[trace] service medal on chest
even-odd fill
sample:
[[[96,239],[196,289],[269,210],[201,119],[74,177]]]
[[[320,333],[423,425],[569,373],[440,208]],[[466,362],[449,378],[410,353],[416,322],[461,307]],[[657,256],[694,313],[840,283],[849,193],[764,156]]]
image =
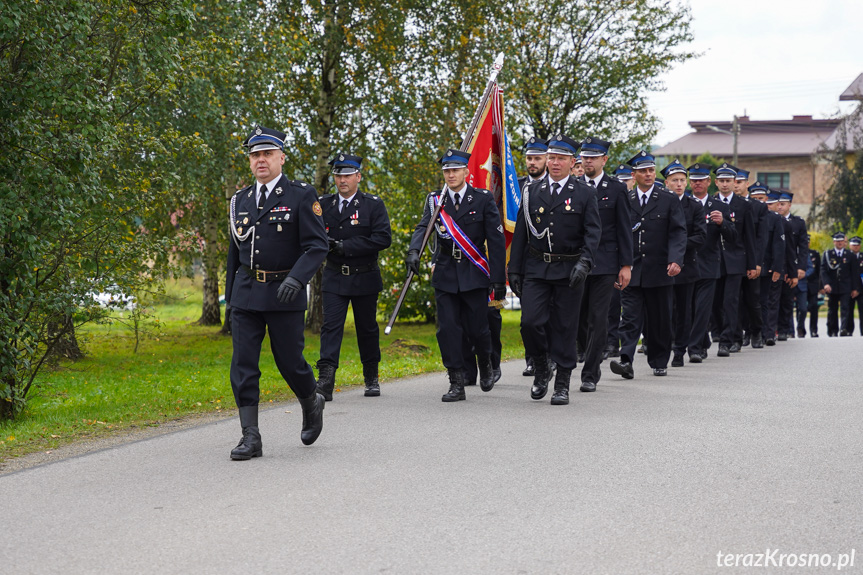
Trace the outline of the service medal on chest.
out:
[[[278,224],[277,226],[277,230],[278,232],[282,232],[282,228],[283,229],[281,224]]]
[[[237,234],[240,235],[244,234],[243,233],[243,228],[241,227],[240,226],[237,230]]]
[[[248,224],[249,218],[247,217],[243,219],[243,225]]]
[[[540,207],[538,211],[540,212],[538,213],[544,213],[544,207]]]
[[[358,225],[359,223],[359,221],[355,219],[352,219],[351,221],[351,225]]]

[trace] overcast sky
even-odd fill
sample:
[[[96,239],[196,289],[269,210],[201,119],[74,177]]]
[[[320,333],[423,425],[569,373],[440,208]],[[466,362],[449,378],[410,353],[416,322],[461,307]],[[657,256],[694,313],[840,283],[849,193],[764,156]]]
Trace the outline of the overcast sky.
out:
[[[665,78],[667,91],[650,96],[651,106],[662,122],[655,144],[664,145],[690,132],[688,121],[730,121],[733,115],[748,114],[751,120],[791,119],[791,115],[811,115],[817,118],[832,117],[851,108],[851,104],[838,102],[839,95],[863,70],[863,0],[819,0],[804,2],[797,0],[688,0],[692,10],[694,40],[690,47],[703,55],[673,69]]]

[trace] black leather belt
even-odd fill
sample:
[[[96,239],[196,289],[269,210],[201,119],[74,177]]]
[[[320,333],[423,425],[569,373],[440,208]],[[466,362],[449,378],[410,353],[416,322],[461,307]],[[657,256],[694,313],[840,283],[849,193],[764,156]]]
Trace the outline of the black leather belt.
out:
[[[379,270],[377,263],[375,262],[369,264],[356,266],[341,265],[333,263],[328,260],[326,264],[328,268],[338,271],[341,275],[348,276],[361,273]]]
[[[246,272],[246,274],[253,278],[257,281],[263,283],[273,281],[277,281],[285,279],[289,274],[291,270],[273,271],[255,270],[245,265],[241,265],[242,269]]]
[[[531,246],[529,246],[529,255],[535,259],[548,263],[552,262],[569,261],[577,261],[581,258],[581,254],[559,254],[545,253],[538,250]]]

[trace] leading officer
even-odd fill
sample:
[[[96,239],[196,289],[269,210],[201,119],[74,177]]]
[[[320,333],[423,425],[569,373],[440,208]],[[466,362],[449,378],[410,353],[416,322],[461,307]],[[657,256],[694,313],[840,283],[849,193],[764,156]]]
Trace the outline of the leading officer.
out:
[[[378,261],[378,253],[391,245],[391,229],[387,211],[382,198],[357,190],[362,179],[361,166],[363,158],[342,152],[330,161],[338,194],[324,195],[320,200],[329,241],[330,250],[323,273],[322,290],[324,319],[321,331],[318,390],[328,402],[332,400],[348,305],[352,306],[365,386],[365,397],[380,396],[378,368],[381,357],[379,342],[379,328],[376,320],[378,295],[383,287]]]
[[[304,312],[306,308],[306,286],[325,258],[328,250],[327,236],[316,191],[305,183],[288,180],[281,171],[285,158],[283,151],[286,133],[258,126],[244,142],[256,183],[237,192],[231,199],[229,221],[231,233],[227,264],[226,301],[231,305],[233,353],[230,372],[231,382],[244,436],[231,454],[233,460],[246,460],[263,455],[261,436],[258,426],[259,382],[261,373],[258,364],[263,338],[268,331],[274,359],[281,374],[299,400],[303,413],[302,442],[307,445],[313,444],[322,431],[325,399],[315,392],[315,379],[311,368],[304,358]]]
[[[576,344],[581,299],[585,281],[592,268],[601,233],[601,224],[594,190],[570,174],[580,144],[568,136],[557,134],[548,143],[548,177],[524,188],[510,250],[509,277],[510,286],[521,300],[522,309],[521,330],[524,345],[535,366],[535,374],[531,392],[531,399],[540,400],[546,396],[551,376],[551,361],[557,366],[552,405],[568,405],[571,373],[577,363]]]
[[[413,234],[405,261],[406,266],[415,273],[419,273],[419,253],[424,233],[429,225],[433,225],[437,238],[433,261],[432,285],[435,289],[438,323],[437,337],[443,363],[447,370],[450,382],[449,391],[441,397],[444,402],[466,400],[465,389],[463,341],[465,333],[477,356],[481,390],[488,392],[494,387],[491,355],[492,347],[487,312],[489,295],[498,301],[505,298],[505,279],[506,251],[503,229],[493,196],[488,190],[474,188],[466,183],[470,154],[450,148],[440,160],[446,187],[427,196],[422,217]],[[431,215],[438,203],[443,204],[439,217],[432,223]]]

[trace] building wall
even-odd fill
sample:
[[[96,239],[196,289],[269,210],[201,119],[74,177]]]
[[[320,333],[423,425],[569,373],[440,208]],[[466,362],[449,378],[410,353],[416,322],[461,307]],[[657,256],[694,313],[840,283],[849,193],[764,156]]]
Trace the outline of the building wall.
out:
[[[832,175],[828,164],[819,162],[815,164],[811,157],[739,157],[737,166],[751,172],[750,182],[754,182],[760,172],[789,172],[790,190],[794,195],[793,212],[804,217],[808,215],[814,197],[822,196],[827,190],[832,182]]]

